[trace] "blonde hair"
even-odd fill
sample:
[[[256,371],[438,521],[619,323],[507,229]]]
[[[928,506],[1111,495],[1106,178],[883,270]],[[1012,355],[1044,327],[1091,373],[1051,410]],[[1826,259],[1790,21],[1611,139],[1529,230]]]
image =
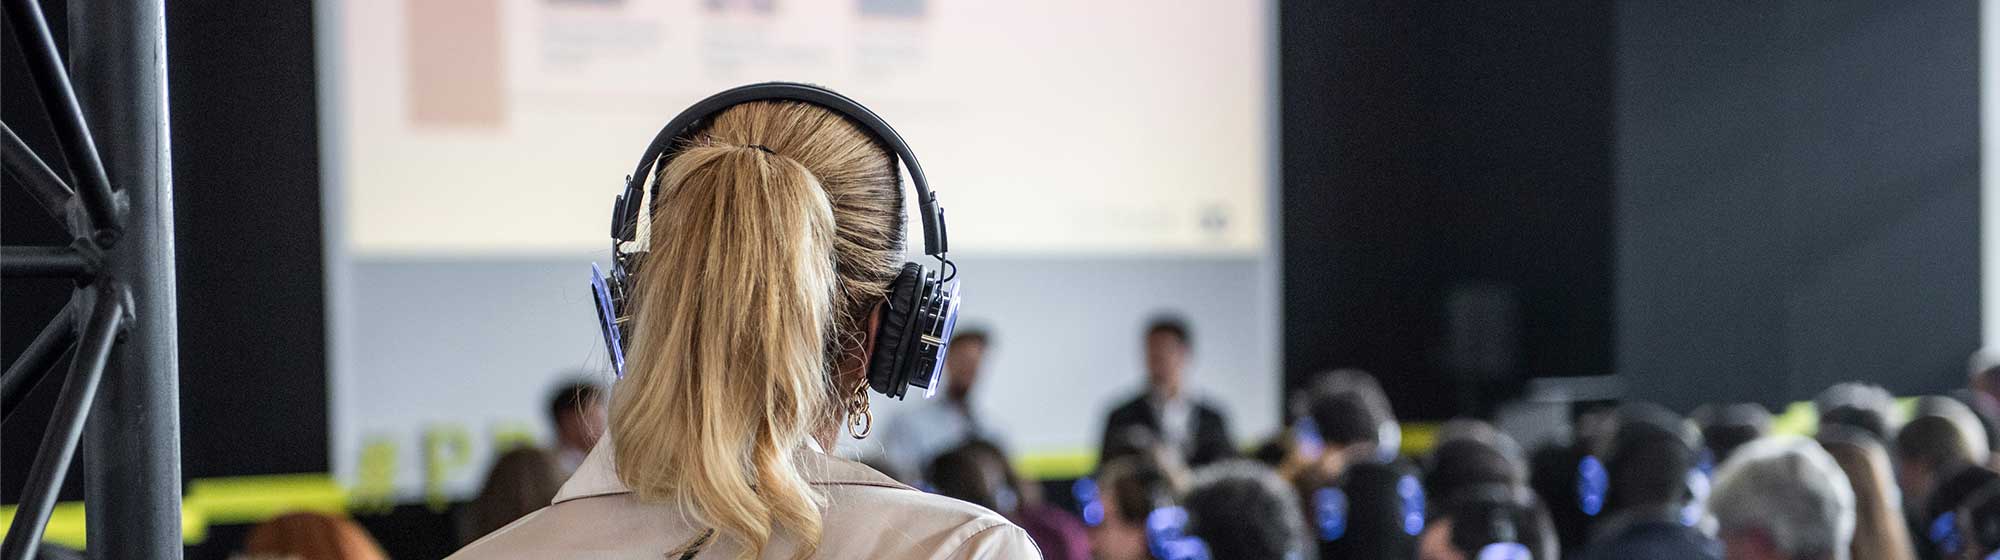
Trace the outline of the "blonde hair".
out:
[[[1851,547],[1851,558],[1877,560],[1912,560],[1915,556],[1912,539],[1906,526],[1897,487],[1890,469],[1890,460],[1884,447],[1865,433],[1847,433],[1831,434],[1821,433],[1820,443],[1845,473],[1855,495],[1856,511],[1856,527]]]
[[[835,386],[834,372],[857,369],[848,357],[863,356],[866,320],[902,267],[903,202],[894,160],[864,132],[843,117],[815,105],[762,100],[735,106],[716,115],[708,128],[691,139],[658,174],[659,198],[650,223],[649,252],[637,271],[630,369],[613,394],[609,418],[619,478],[643,500],[673,503],[702,523],[743,544],[747,557],[759,557],[779,529],[790,531],[801,544],[797,557],[811,556],[821,539],[823,498],[809,486],[794,456],[807,437],[839,420],[842,399],[857,389]]]

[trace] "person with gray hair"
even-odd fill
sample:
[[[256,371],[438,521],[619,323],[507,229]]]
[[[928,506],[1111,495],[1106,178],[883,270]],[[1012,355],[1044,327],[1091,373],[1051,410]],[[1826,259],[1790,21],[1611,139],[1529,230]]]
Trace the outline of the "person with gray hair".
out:
[[[1775,436],[1756,440],[1739,448],[1719,471],[1709,507],[1716,517],[1727,560],[1847,560],[1855,523],[1855,498],[1846,476],[1834,459],[1812,440],[1793,436]]]

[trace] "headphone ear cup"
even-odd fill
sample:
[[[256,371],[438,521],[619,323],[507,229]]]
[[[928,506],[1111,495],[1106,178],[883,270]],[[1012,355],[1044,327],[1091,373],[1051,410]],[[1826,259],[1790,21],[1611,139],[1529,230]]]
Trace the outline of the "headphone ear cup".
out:
[[[905,263],[901,271],[890,286],[872,351],[869,369],[869,384],[874,390],[890,397],[901,398],[906,390],[912,364],[908,349],[914,346],[916,318],[922,294],[923,268],[915,263]]]

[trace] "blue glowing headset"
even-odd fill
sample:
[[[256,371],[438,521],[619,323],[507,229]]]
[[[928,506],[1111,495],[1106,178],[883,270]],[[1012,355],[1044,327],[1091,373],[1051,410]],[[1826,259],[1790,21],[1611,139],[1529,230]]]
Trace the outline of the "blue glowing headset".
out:
[[[1962,553],[1966,546],[1975,544],[1988,552],[1981,560],[2000,560],[2000,499],[2000,480],[1990,480],[1958,503],[1966,504],[1972,530],[1972,535],[1964,535],[1959,526],[1960,516],[1958,508],[1948,509],[1934,517],[1926,531],[1927,538],[1946,556],[1956,556]]]
[[[1344,490],[1337,486],[1328,486],[1315,491],[1312,496],[1313,519],[1319,540],[1327,542],[1337,541],[1346,536],[1352,506],[1349,497]],[[1406,535],[1415,536],[1422,532],[1425,522],[1425,494],[1420,482],[1412,475],[1404,474],[1397,479],[1396,490],[1401,517],[1397,522]]]
[[[613,262],[609,277],[593,263],[592,286],[596,310],[612,368],[621,378],[625,373],[624,355],[630,345],[631,296],[634,292],[632,273],[647,252],[636,240],[642,206],[660,204],[658,183],[646,190],[647,182],[674,157],[677,149],[694,139],[713,117],[736,105],[761,101],[788,101],[813,105],[842,116],[868,134],[907,169],[922,225],[925,254],[939,259],[938,270],[927,270],[919,263],[907,262],[891,284],[873,349],[868,381],[872,389],[894,398],[902,399],[910,385],[923,388],[927,398],[935,392],[959,309],[960,298],[955,266],[946,255],[948,246],[944,215],[916,157],[893,128],[869,109],[838,93],[813,85],[779,82],[739,86],[706,98],[674,117],[652,140],[615,202],[611,224]]]

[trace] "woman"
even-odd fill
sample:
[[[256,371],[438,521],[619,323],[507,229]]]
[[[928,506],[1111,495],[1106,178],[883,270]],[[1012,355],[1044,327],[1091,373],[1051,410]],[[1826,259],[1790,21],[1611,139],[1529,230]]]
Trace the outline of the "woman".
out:
[[[903,267],[904,222],[896,159],[857,124],[821,106],[793,101],[742,102],[709,116],[706,126],[686,137],[656,175],[646,256],[633,273],[633,322],[625,376],[612,390],[609,430],[551,505],[467,547],[456,557],[783,558],[1035,558],[1038,553],[1023,531],[989,510],[909,488],[867,467],[827,455],[846,420],[865,421],[871,351],[888,289]]]
[[[1823,426],[1818,438],[1821,445],[1835,460],[1846,474],[1856,498],[1856,520],[1854,537],[1851,543],[1851,558],[1875,560],[1913,560],[1915,552],[1901,507],[1901,500],[1891,474],[1889,458],[1885,449],[1872,435],[1859,429],[1837,426]]]
[[[1092,524],[1089,537],[1092,556],[1098,560],[1152,560],[1146,532],[1146,519],[1154,508],[1177,503],[1188,487],[1187,477],[1173,452],[1155,448],[1113,459],[1101,468],[1092,485],[1095,494],[1086,496],[1085,521]]]
[[[248,559],[328,560],[384,560],[388,557],[366,530],[344,516],[315,512],[295,512],[278,516],[255,526],[247,536],[243,549],[236,558]]]

